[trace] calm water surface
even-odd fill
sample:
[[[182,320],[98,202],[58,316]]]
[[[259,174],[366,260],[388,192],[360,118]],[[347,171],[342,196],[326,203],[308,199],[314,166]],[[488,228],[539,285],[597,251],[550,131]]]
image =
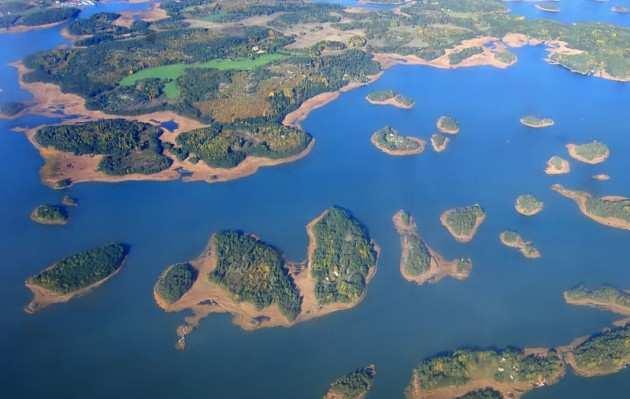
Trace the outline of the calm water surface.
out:
[[[35,225],[27,216],[38,203],[59,201],[63,194],[44,187],[37,178],[42,159],[22,135],[9,131],[13,126],[33,126],[47,121],[39,116],[0,122],[0,155],[5,165],[0,171],[0,251],[4,256],[0,272],[0,299],[4,309],[0,322],[0,385],[8,397],[89,398],[133,397],[230,398],[318,398],[333,378],[367,363],[376,363],[379,377],[370,398],[400,398],[414,365],[427,356],[465,346],[555,346],[608,326],[616,317],[605,312],[568,306],[563,301],[561,291],[579,282],[630,287],[630,266],[627,255],[628,232],[603,227],[583,217],[573,203],[548,189],[555,182],[605,195],[630,195],[630,177],[628,173],[630,85],[580,76],[545,63],[543,48],[518,49],[519,63],[506,71],[484,67],[452,71],[401,66],[390,69],[376,84],[344,94],[338,100],[312,113],[303,126],[318,140],[312,154],[297,163],[268,169],[244,179],[222,184],[137,182],[117,184],[80,184],[67,191],[81,201],[67,226],[58,228]],[[307,242],[304,225],[322,210],[334,204],[349,208],[363,221],[383,250],[378,272],[363,303],[356,308],[292,327],[245,332],[232,324],[228,315],[209,316],[189,338],[186,352],[174,350],[175,330],[185,314],[165,314],[153,302],[151,292],[156,278],[167,265],[197,257],[212,232],[233,227],[252,232],[281,247],[290,259],[303,259]],[[117,239],[133,246],[125,271],[89,295],[30,316],[21,309],[31,299],[23,280],[62,256]],[[471,256],[474,262],[473,275],[466,281],[443,280],[440,284],[419,287],[404,281],[398,273],[400,244],[390,218],[399,207],[411,211],[428,243],[448,257]],[[369,143],[370,133],[388,123],[405,134],[430,138],[437,117],[448,112],[460,119],[462,130],[445,153],[395,159],[378,151]],[[6,64],[30,53],[64,44],[57,29],[0,36],[0,100],[29,98],[17,85],[15,70]],[[570,375],[558,385],[534,392],[526,398],[560,398],[625,397],[630,390],[629,371],[606,377],[585,379]],[[609,143],[613,154],[605,164],[596,167],[572,163],[572,174],[553,178],[542,173],[547,159],[554,154],[565,155],[564,144],[596,139]],[[438,215],[445,209],[480,202],[489,214],[473,243],[457,244],[439,224]],[[515,228],[539,247],[544,258],[530,262],[498,242],[499,231]],[[369,105],[363,98],[371,90],[392,88],[417,101],[412,111]],[[515,196],[529,191],[545,201],[545,210],[535,218],[522,218],[512,209]],[[531,112],[554,117],[556,126],[535,132],[519,125],[518,118]],[[597,173],[609,173],[613,180],[599,183],[590,177]]]

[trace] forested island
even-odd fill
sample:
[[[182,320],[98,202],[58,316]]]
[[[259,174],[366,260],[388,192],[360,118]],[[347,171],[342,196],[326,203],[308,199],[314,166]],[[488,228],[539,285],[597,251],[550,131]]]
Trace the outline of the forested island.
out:
[[[166,311],[180,311],[188,309],[194,312],[177,331],[179,349],[185,348],[185,338],[198,324],[201,319],[212,313],[231,313],[234,317],[234,322],[242,328],[250,330],[259,328],[279,326],[291,326],[298,322],[356,306],[365,296],[368,284],[376,272],[378,249],[365,228],[349,211],[338,207],[328,209],[308,224],[307,231],[309,242],[306,261],[300,262],[288,262],[278,249],[253,235],[237,231],[225,231],[213,234],[207,247],[196,260],[171,266],[162,273],[154,288],[154,296],[158,305]]]
[[[323,397],[325,399],[363,399],[372,388],[376,374],[376,369],[374,365],[370,365],[356,370],[338,378],[331,384],[329,389]]]
[[[399,210],[393,217],[393,222],[397,232],[400,237],[401,246],[400,269],[401,274],[407,281],[414,282],[419,285],[426,283],[435,283],[447,276],[460,280],[466,279],[469,276],[472,269],[472,261],[467,258],[461,258],[451,261],[447,261],[438,253],[428,246],[421,237],[414,219],[410,214],[403,210]]]
[[[544,128],[553,126],[555,124],[554,120],[550,118],[540,117],[532,115],[528,115],[520,118],[520,123],[528,127],[535,128]]]
[[[524,194],[517,197],[515,204],[515,208],[517,212],[525,216],[533,216],[541,212],[544,207],[544,203],[531,194]]]
[[[610,156],[610,150],[605,144],[598,141],[594,141],[584,144],[567,144],[567,149],[571,157],[579,161],[590,164],[598,164],[604,162]]]
[[[391,90],[385,90],[383,91],[377,91],[369,93],[366,98],[369,103],[377,105],[391,105],[398,108],[409,109],[413,108],[415,104],[413,100]]]
[[[593,307],[606,310],[623,315],[630,316],[630,292],[610,286],[604,286],[593,288],[589,288],[583,285],[579,285],[563,293],[565,300],[568,304]]]
[[[555,350],[518,349],[509,348],[497,350],[460,350],[424,360],[413,370],[411,380],[405,392],[407,399],[423,399],[476,398],[472,393],[490,389],[494,392],[499,392],[501,398],[518,398],[528,391],[559,381],[565,375],[565,366],[560,355]],[[491,393],[495,398],[497,393]]]
[[[433,148],[435,152],[440,152],[445,151],[450,141],[450,139],[444,135],[437,133],[436,133],[431,136],[431,143]]]
[[[450,134],[454,135],[459,133],[460,129],[459,124],[456,119],[449,116],[442,116],[437,119],[436,125],[437,129],[442,133]]]
[[[442,213],[440,220],[442,224],[457,241],[463,243],[467,243],[473,239],[478,229],[485,219],[487,214],[479,204],[473,204],[475,205],[450,209]]]
[[[56,205],[45,204],[37,206],[31,213],[30,217],[33,221],[40,224],[53,225],[62,225],[67,224],[68,220],[68,212],[64,206]]]
[[[546,174],[551,175],[557,175],[570,173],[571,168],[569,162],[559,156],[554,155],[547,161],[547,165],[545,171]]]
[[[77,296],[82,295],[99,286],[118,272],[122,266],[129,250],[125,244],[113,243],[74,254],[56,262],[41,272],[27,279],[24,285],[33,292],[34,297],[24,310],[28,313],[34,313],[52,304],[66,302]]]
[[[422,140],[418,138],[410,136],[403,136],[395,129],[389,126],[385,126],[372,134],[371,139],[372,144],[380,150],[390,155],[398,156],[415,155],[420,154],[424,151],[426,143]]]
[[[630,230],[630,198],[618,196],[593,197],[590,193],[568,189],[559,184],[553,184],[552,189],[564,196],[575,201],[582,213],[586,216],[597,222],[607,226],[621,229]]]
[[[518,249],[521,253],[521,254],[527,258],[540,258],[541,255],[537,248],[534,246],[532,242],[526,240],[518,233],[512,230],[505,230],[500,235],[500,241],[505,245],[509,247]]]

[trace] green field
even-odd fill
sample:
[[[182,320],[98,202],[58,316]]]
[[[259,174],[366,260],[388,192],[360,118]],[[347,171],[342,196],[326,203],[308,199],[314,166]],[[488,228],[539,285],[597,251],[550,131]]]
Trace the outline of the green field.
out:
[[[164,92],[169,99],[179,98],[180,90],[177,84],[176,79],[183,74],[186,69],[191,68],[196,68],[226,70],[252,70],[268,64],[288,57],[288,54],[276,53],[269,53],[253,58],[221,59],[214,59],[206,62],[192,63],[191,64],[181,63],[174,64],[144,69],[127,76],[120,81],[120,85],[125,86],[133,86],[139,81],[145,79],[161,79],[168,80],[164,87]]]

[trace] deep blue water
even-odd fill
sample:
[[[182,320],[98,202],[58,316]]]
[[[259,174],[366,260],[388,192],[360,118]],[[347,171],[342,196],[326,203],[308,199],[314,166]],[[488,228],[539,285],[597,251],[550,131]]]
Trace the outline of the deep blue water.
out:
[[[630,25],[630,14],[623,14],[615,13],[610,9],[614,6],[630,6],[630,1],[626,0],[612,0],[605,2],[600,2],[593,0],[560,0],[557,4],[560,8],[560,12],[555,13],[551,12],[547,12],[537,9],[534,2],[508,2],[506,5],[514,14],[526,16],[527,18],[548,19],[569,23],[574,22],[604,22],[613,24],[626,26]]]
[[[400,398],[414,365],[425,357],[464,346],[556,346],[609,325],[616,317],[609,313],[564,305],[561,292],[579,282],[630,287],[630,267],[627,255],[628,232],[607,228],[582,217],[573,203],[548,189],[555,182],[600,194],[630,195],[627,154],[630,150],[627,107],[630,102],[630,85],[580,76],[544,62],[543,48],[518,49],[519,63],[505,71],[486,67],[449,71],[410,66],[395,66],[373,85],[344,94],[338,100],[312,113],[303,126],[318,140],[310,156],[295,163],[263,170],[253,176],[228,183],[138,182],[115,184],[79,184],[66,192],[80,200],[67,227],[47,227],[31,223],[27,214],[40,202],[58,202],[63,194],[44,187],[37,176],[42,159],[22,135],[9,131],[10,127],[42,123],[44,118],[28,117],[15,121],[0,121],[0,198],[4,206],[0,208],[0,298],[4,310],[0,322],[0,385],[8,397],[91,398],[130,397],[319,398],[333,378],[362,365],[375,362],[379,374],[371,398]],[[228,315],[210,316],[190,335],[186,352],[174,350],[175,330],[185,314],[165,314],[154,305],[151,293],[156,277],[169,264],[198,256],[212,232],[233,227],[249,231],[282,248],[290,259],[303,259],[307,242],[304,224],[333,203],[349,208],[364,222],[383,250],[377,273],[361,306],[293,327],[244,332],[232,324]],[[113,240],[126,241],[133,248],[124,271],[92,294],[29,316],[21,310],[31,297],[22,284],[25,278],[65,255]],[[399,207],[411,211],[428,243],[448,257],[469,256],[475,261],[472,276],[465,281],[444,280],[438,284],[419,287],[404,281],[398,273],[399,243],[390,218]],[[437,116],[448,113],[458,118],[463,129],[445,153],[402,158],[390,157],[374,149],[369,141],[370,133],[388,123],[404,133],[429,139]],[[5,64],[29,53],[63,44],[58,29],[0,36],[1,100],[29,97],[18,89],[14,70]],[[630,390],[629,371],[585,380],[571,375],[555,386],[532,393],[527,398],[560,398],[625,397]],[[542,173],[547,159],[554,154],[566,155],[563,145],[597,138],[612,148],[611,159],[597,167],[572,163],[572,174],[553,178]],[[478,202],[483,205],[489,216],[473,241],[467,245],[457,244],[439,224],[439,215],[444,209]],[[416,100],[416,107],[409,111],[369,105],[363,98],[371,90],[392,88]],[[515,228],[539,247],[544,258],[532,261],[498,243],[499,231]],[[520,217],[512,208],[517,194],[531,192],[545,201],[545,210],[535,218]],[[535,112],[555,118],[555,127],[533,131],[519,125],[519,116]],[[595,182],[590,176],[604,172],[613,176],[610,182]]]

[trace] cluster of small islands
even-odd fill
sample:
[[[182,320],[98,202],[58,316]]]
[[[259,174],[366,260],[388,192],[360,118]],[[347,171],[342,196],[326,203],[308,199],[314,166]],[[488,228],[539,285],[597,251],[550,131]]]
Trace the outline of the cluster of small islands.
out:
[[[316,140],[299,125],[310,111],[335,99],[340,93],[374,82],[389,66],[402,63],[447,68],[489,65],[504,69],[518,61],[508,48],[544,44],[549,52],[548,61],[578,73],[619,81],[630,81],[630,34],[628,30],[604,24],[571,24],[518,18],[506,12],[501,0],[376,1],[398,5],[394,9],[375,12],[329,4],[298,1],[167,0],[136,16],[100,12],[86,19],[76,19],[80,9],[31,0],[20,3],[0,2],[0,28],[12,32],[69,22],[63,33],[74,45],[35,54],[16,64],[22,86],[34,95],[33,103],[8,102],[0,105],[2,118],[15,118],[28,113],[69,117],[63,123],[23,130],[45,160],[40,177],[50,187],[61,190],[86,181],[163,180],[181,179],[219,182],[253,174],[261,167],[295,161],[309,154]],[[176,348],[184,350],[187,336],[211,313],[230,313],[236,325],[248,330],[294,324],[355,307],[363,300],[376,273],[381,249],[352,211],[335,206],[324,210],[307,225],[308,244],[303,261],[286,260],[281,250],[252,233],[233,230],[215,232],[198,258],[167,266],[154,283],[153,296],[158,306],[166,312],[190,312],[176,331]],[[585,377],[615,373],[630,364],[630,322],[628,318],[607,329],[556,348],[463,349],[422,360],[413,370],[405,394],[407,398],[518,398],[530,390],[560,381],[568,368]],[[62,258],[24,282],[34,297],[24,310],[30,314],[88,293],[120,273],[132,248],[123,243],[111,243]],[[393,227],[400,237],[400,275],[416,285],[436,283],[447,276],[463,281],[472,273],[473,261],[469,258],[448,259],[427,244],[411,213],[401,209],[392,216]],[[598,197],[556,184],[550,188],[576,203],[582,214],[603,225],[630,231],[630,198],[615,196]],[[581,285],[563,292],[567,304],[595,307],[630,317],[630,292],[611,287],[588,288]],[[479,203],[445,210],[438,219],[456,242],[470,243],[488,215]],[[376,365],[366,365],[334,380],[323,397],[329,399],[363,399],[376,381]],[[389,125],[371,133],[371,144],[391,156],[412,156],[424,153],[428,140],[402,134]],[[34,222],[49,225],[66,225],[78,200],[65,194],[58,204],[40,204],[29,215]],[[568,158],[594,166],[607,160],[611,152],[604,142],[567,143]],[[456,117],[445,115],[438,118],[429,142],[436,153],[444,152],[462,129]],[[540,251],[518,232],[507,228],[498,236],[500,242],[532,260],[542,256]],[[370,92],[365,99],[372,105],[412,109],[416,101],[392,90]],[[530,193],[515,198],[514,211],[531,218],[543,211],[544,203]],[[546,175],[570,174],[570,161],[554,154],[546,163]],[[556,125],[550,117],[526,115],[519,122],[529,129],[545,129]],[[536,3],[542,11],[558,12],[556,3]],[[600,173],[593,178],[606,181],[609,176]],[[604,44],[598,40],[603,35],[612,38]]]

